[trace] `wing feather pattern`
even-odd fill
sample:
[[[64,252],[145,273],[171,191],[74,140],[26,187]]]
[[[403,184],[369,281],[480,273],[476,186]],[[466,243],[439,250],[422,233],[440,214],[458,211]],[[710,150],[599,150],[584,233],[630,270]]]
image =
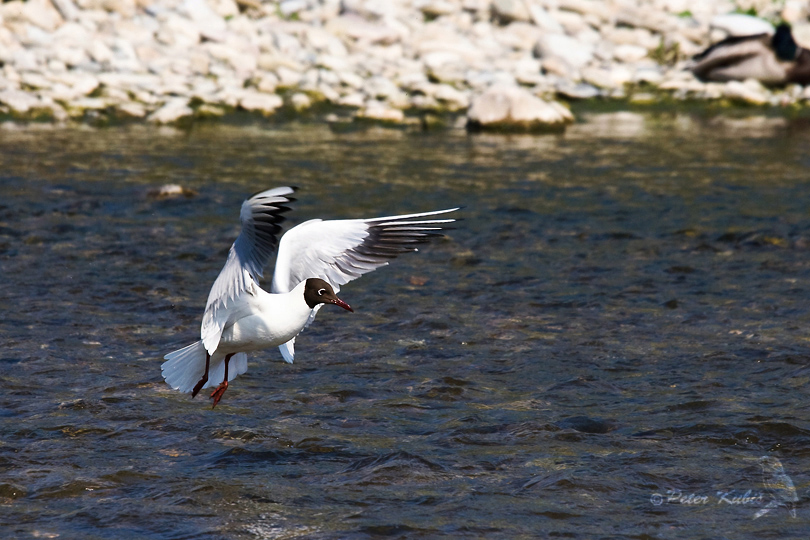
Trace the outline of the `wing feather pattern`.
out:
[[[334,220],[325,221],[318,219],[305,222],[289,230],[281,238],[272,285],[272,293],[288,292],[301,282],[312,277],[319,277],[329,282],[338,293],[341,286],[388,263],[392,259],[403,253],[417,250],[417,246],[441,235],[447,224],[456,220],[449,218],[432,219],[432,217],[456,211],[458,207],[431,212],[366,219]]]
[[[389,263],[388,261],[403,253],[417,250],[417,246],[441,235],[447,224],[456,221],[450,218],[436,219],[421,219],[457,211],[458,207],[431,212],[366,219],[324,221],[319,219],[307,221],[289,230],[281,238],[272,285],[272,293],[288,292],[301,282],[312,277],[319,277],[329,282],[337,293],[344,284]],[[294,339],[278,347],[287,363],[294,362]],[[320,304],[312,312],[305,328],[313,322]]]
[[[242,227],[239,235],[230,249],[225,265],[213,285],[209,294],[201,328],[201,338],[207,351],[212,354],[218,346],[222,331],[226,324],[229,312],[226,308],[244,293],[255,294],[265,266],[275,251],[278,241],[277,236],[281,228],[280,223],[285,219],[283,214],[291,209],[286,204],[296,201],[291,196],[296,189],[292,187],[280,187],[256,193],[242,204],[240,218]]]

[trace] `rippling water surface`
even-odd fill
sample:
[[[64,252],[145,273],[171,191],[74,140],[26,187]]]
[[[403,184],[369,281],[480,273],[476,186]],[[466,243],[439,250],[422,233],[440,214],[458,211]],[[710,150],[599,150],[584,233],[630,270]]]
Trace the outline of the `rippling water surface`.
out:
[[[139,127],[84,129],[20,128],[0,131],[0,434],[0,535],[4,538],[352,538],[802,538],[810,525],[810,386],[810,131],[801,121],[620,114],[593,115],[559,135],[498,135],[388,130],[331,131],[326,125],[201,125],[187,131]],[[315,217],[367,217],[464,205],[463,219],[448,238],[344,287],[341,294],[357,313],[326,309],[298,340],[296,364],[284,365],[276,349],[251,355],[249,372],[235,380],[219,406],[169,390],[160,377],[161,356],[196,339],[206,296],[238,231],[238,205],[250,193],[285,183],[301,187],[291,223]],[[160,199],[148,192],[169,182],[188,187],[197,195]]]

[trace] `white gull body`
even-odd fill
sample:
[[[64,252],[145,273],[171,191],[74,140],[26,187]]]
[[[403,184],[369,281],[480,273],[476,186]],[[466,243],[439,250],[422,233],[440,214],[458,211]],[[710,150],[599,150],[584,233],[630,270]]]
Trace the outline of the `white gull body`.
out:
[[[336,296],[341,286],[381,266],[387,265],[389,260],[441,234],[442,227],[455,219],[436,219],[432,216],[453,212],[457,208],[414,214],[367,219],[329,220],[310,220],[291,229],[277,241],[284,212],[288,211],[294,188],[281,187],[258,193],[243,203],[240,216],[243,229],[231,248],[226,262],[210,291],[201,327],[201,340],[166,355],[162,368],[163,377],[171,387],[182,392],[196,392],[203,388],[219,385],[212,396],[217,403],[230,380],[247,371],[247,353],[277,346],[286,362],[293,363],[295,337],[311,323],[323,303],[331,303],[352,310]],[[278,253],[270,293],[258,287],[263,270],[278,245]],[[315,293],[308,284],[318,280],[326,281]]]

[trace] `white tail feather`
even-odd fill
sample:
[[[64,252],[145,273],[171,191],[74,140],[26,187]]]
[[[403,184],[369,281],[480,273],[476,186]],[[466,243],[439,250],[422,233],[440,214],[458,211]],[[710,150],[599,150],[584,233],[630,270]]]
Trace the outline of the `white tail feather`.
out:
[[[163,377],[171,387],[182,392],[190,393],[202,377],[205,371],[206,350],[201,340],[178,350],[170,353],[164,357],[166,361],[161,366]],[[224,379],[224,356],[217,353],[211,359],[209,367],[209,376],[204,388],[217,386]],[[234,355],[229,362],[229,381],[247,371],[247,355],[241,352]]]

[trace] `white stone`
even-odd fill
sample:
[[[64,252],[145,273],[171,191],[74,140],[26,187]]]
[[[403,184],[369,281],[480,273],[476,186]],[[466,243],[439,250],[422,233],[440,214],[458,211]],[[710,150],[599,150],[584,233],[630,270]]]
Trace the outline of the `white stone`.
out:
[[[438,17],[450,15],[456,13],[460,7],[458,3],[445,0],[420,0],[415,3],[419,10],[425,15],[429,17]]]
[[[227,29],[227,25],[222,15],[218,14],[205,0],[183,0],[181,11],[188,16],[189,19],[195,23],[195,28],[206,39],[213,41],[224,41],[226,36]]]
[[[89,11],[94,10],[116,13],[125,18],[132,18],[136,11],[135,0],[77,0],[78,5],[82,10]]]
[[[302,74],[299,72],[284,66],[280,66],[275,69],[275,73],[278,79],[278,86],[284,88],[289,88],[298,86],[302,79]]]
[[[189,107],[187,98],[173,98],[168,101],[161,107],[150,115],[147,119],[148,121],[160,124],[168,124],[176,122],[181,119],[193,115],[193,110]]]
[[[389,0],[342,0],[341,4],[343,9],[349,12],[358,14],[366,18],[373,19],[382,18],[386,16],[396,16],[398,7],[396,3]]]
[[[375,76],[368,79],[363,86],[363,90],[366,94],[375,99],[379,98],[384,99],[393,95],[399,91],[398,87],[390,80],[384,77]]]
[[[279,11],[283,17],[288,18],[293,15],[308,8],[308,2],[305,0],[284,0],[278,3],[278,7]]]
[[[347,14],[330,20],[326,24],[325,29],[329,32],[339,37],[346,37],[367,45],[376,43],[385,44],[395,43],[401,39],[401,31],[386,24],[374,23],[352,14]]]
[[[22,14],[24,19],[33,24],[49,32],[53,32],[65,21],[50,0],[27,0],[22,8]]]
[[[249,111],[256,111],[268,114],[272,113],[283,105],[283,101],[281,97],[275,94],[267,94],[251,90],[246,90],[243,96],[239,102],[240,107]]]
[[[604,38],[615,45],[635,45],[648,50],[654,49],[661,44],[661,36],[657,36],[647,29],[637,28],[628,28],[622,27],[618,28],[610,27],[606,27],[602,29],[602,34]]]
[[[574,69],[579,69],[589,63],[593,57],[594,51],[593,46],[580,42],[569,36],[562,34],[546,34],[539,39],[535,50],[537,56],[543,59],[551,57],[555,57],[561,59]]]
[[[364,106],[366,99],[362,93],[358,92],[354,92],[341,97],[337,101],[338,105],[350,107],[359,108]]]
[[[20,74],[20,82],[23,86],[40,89],[46,89],[52,87],[52,82],[40,73],[32,72],[24,72]]]
[[[72,100],[67,106],[70,112],[78,112],[80,113],[87,110],[101,110],[106,109],[109,105],[106,99],[100,98],[81,97],[81,98]]]
[[[233,0],[208,0],[208,3],[213,11],[222,18],[238,16],[240,12],[237,3]]]
[[[380,102],[375,100],[371,100],[367,102],[365,107],[356,113],[356,117],[386,122],[401,123],[405,118],[404,113],[402,110],[391,108]]]
[[[666,34],[677,31],[679,24],[679,19],[676,14],[672,14],[657,10],[651,9],[644,5],[625,3],[617,13],[614,24],[624,25],[639,28],[645,28],[661,34]]]
[[[434,98],[440,102],[444,103],[449,110],[459,110],[469,108],[469,99],[466,94],[449,85],[441,84],[437,85],[432,94]]]
[[[311,98],[307,95],[299,92],[292,95],[290,99],[291,104],[296,111],[300,111],[308,109],[312,106],[312,102]]]
[[[236,49],[224,43],[205,43],[204,47],[209,53],[214,58],[227,63],[241,76],[246,76],[252,74],[257,68],[257,57]]]
[[[590,67],[582,69],[582,76],[583,80],[597,87],[609,89],[617,89],[621,88],[632,80],[633,75],[628,67],[620,65],[615,65],[608,68],[594,67]]]
[[[5,104],[17,113],[27,113],[29,110],[40,107],[40,100],[34,95],[30,93],[17,90],[5,90],[0,92],[0,103]]]
[[[341,83],[349,87],[354,89],[358,89],[362,87],[364,83],[364,79],[355,73],[348,71],[342,71],[337,74]]]
[[[273,73],[262,73],[259,77],[257,82],[256,87],[260,92],[267,93],[275,93],[276,89],[279,84],[279,80],[277,76]]]
[[[647,57],[648,53],[647,49],[644,48],[637,45],[623,44],[625,45],[619,45],[613,48],[613,57],[620,62],[629,63],[635,63]]]
[[[79,16],[79,11],[75,4],[72,0],[51,0],[54,6],[60,13],[63,19],[67,21],[76,20]]]
[[[781,12],[781,17],[786,23],[793,24],[807,20],[810,9],[807,0],[786,0],[784,7]]]
[[[92,59],[96,62],[101,64],[106,63],[111,61],[113,57],[113,51],[100,39],[93,39],[86,49]]]
[[[560,11],[555,14],[556,20],[560,23],[563,28],[565,33],[569,35],[574,36],[589,27],[588,23],[583,16],[577,13],[566,11]]]
[[[167,45],[174,46],[185,49],[196,47],[201,40],[201,33],[193,22],[187,18],[172,12],[166,18],[156,36],[157,40]]]
[[[13,51],[7,59],[8,64],[12,65],[18,71],[38,71],[40,64],[38,58],[34,51],[27,49],[18,49]]]
[[[528,127],[544,125],[560,125],[573,121],[572,113],[556,102],[547,102],[533,95],[524,89],[515,86],[495,85],[482,94],[474,98],[467,114],[470,124],[484,126],[505,126]]]
[[[728,98],[733,99],[740,100],[750,104],[761,105],[768,103],[769,99],[768,92],[758,81],[751,79],[744,81],[730,81],[724,85],[723,95]]]
[[[25,30],[24,35],[20,35],[20,43],[24,46],[33,46],[46,48],[52,46],[54,40],[53,33],[31,24],[24,24]]]
[[[523,21],[527,22],[531,19],[531,15],[527,7],[527,3],[522,0],[492,0],[491,4],[492,12],[497,18],[506,23],[517,21]]]
[[[771,23],[760,18],[749,15],[735,13],[714,16],[709,22],[710,28],[721,30],[730,36],[745,36],[765,33],[772,34],[776,31]]]
[[[96,76],[89,74],[76,74],[76,75],[71,86],[73,90],[77,95],[86,96],[94,92],[99,86],[100,82]]]
[[[68,66],[77,66],[89,60],[89,58],[83,48],[66,46],[57,48],[54,52],[54,57],[63,62]]]
[[[533,3],[529,3],[529,10],[530,16],[535,25],[544,31],[550,33],[563,33],[564,31],[561,24],[543,7],[532,2]]]
[[[557,6],[561,9],[576,12],[582,15],[590,15],[600,22],[609,20],[612,15],[609,3],[601,0],[557,0]]]
[[[654,85],[660,85],[664,79],[664,76],[660,68],[646,67],[641,67],[636,69],[635,73],[633,74],[632,81],[636,83],[645,82]]]
[[[533,25],[523,22],[514,22],[503,28],[497,28],[494,37],[502,44],[513,49],[529,51],[534,47],[538,40],[543,34],[542,30]]]
[[[326,54],[322,55],[319,55],[316,61],[317,65],[336,72],[348,71],[352,69],[352,64],[344,57],[339,57]]]

